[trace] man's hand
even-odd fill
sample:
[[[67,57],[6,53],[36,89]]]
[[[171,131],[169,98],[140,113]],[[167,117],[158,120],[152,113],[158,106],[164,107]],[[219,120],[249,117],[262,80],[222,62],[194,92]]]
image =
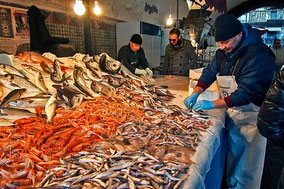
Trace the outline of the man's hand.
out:
[[[184,103],[187,108],[190,109],[194,106],[196,102],[199,95],[198,93],[192,93],[192,94],[184,99]]]
[[[148,76],[152,77],[153,75],[153,71],[149,68],[147,68],[145,69],[148,75]]]
[[[142,69],[140,69],[136,68],[135,70],[135,74],[140,75],[146,76],[147,74],[146,70]]]
[[[211,101],[203,100],[198,102],[193,106],[193,110],[196,111],[206,110],[213,109],[215,108],[214,103],[214,101]]]

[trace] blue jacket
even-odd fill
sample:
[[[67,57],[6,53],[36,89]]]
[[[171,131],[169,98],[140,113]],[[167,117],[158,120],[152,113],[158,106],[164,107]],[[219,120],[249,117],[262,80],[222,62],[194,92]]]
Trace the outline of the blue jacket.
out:
[[[227,53],[219,49],[216,53],[211,63],[204,69],[197,85],[203,88],[204,90],[210,86],[216,79],[216,74],[225,76],[234,75],[239,88],[229,96],[224,98],[225,101],[228,107],[239,106],[248,104],[252,102],[256,105],[260,106],[264,99],[266,93],[273,79],[276,67],[275,62],[275,57],[273,53],[262,41],[260,31],[252,28],[249,24],[243,24],[243,36],[240,42],[233,52]],[[235,69],[236,62],[239,62]]]

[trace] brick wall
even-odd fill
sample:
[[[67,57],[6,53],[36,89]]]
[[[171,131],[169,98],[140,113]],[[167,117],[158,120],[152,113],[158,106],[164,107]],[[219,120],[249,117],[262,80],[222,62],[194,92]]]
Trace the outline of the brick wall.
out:
[[[91,31],[92,41],[93,53],[95,54],[99,54],[104,52],[108,54],[112,57],[115,58],[117,57],[116,52],[116,25],[111,23],[107,23],[100,21],[96,20],[92,20],[91,25]]]
[[[69,14],[56,12],[45,10],[40,9],[43,15],[48,15],[45,21],[46,26],[52,37],[68,38],[70,42],[69,42],[74,48],[76,52],[85,53],[85,48],[83,26],[82,19],[76,16],[70,16]],[[93,54],[108,53],[111,57],[116,58],[116,28],[114,23],[105,22],[92,19],[91,22],[91,33]],[[6,45],[0,46],[0,51],[2,50],[6,51],[10,54],[15,54],[18,47],[21,43],[13,42],[10,46],[14,45],[14,47],[9,47],[8,51]],[[11,3],[5,3],[0,1],[0,5],[13,8],[14,7],[20,8],[28,10],[29,7]],[[14,38],[4,39],[0,37],[0,44],[7,44],[7,40],[10,41],[17,41],[18,39]],[[20,51],[29,51],[29,45],[21,45]]]

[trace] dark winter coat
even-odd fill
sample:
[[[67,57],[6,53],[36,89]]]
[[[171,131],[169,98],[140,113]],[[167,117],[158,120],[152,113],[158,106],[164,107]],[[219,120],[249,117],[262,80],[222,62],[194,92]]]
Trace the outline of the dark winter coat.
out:
[[[138,68],[146,69],[149,65],[147,59],[146,59],[144,51],[142,47],[136,52],[133,52],[130,47],[130,44],[129,44],[120,48],[119,52],[118,53],[118,60],[129,70],[133,73],[135,73],[135,69]]]
[[[187,40],[182,38],[181,44],[179,48],[177,49],[176,49],[170,44],[167,45],[165,55],[163,67],[163,74],[166,75],[175,75],[188,76],[189,72],[189,69],[194,68],[195,68],[197,60],[197,56],[192,45],[191,46],[191,42]]]
[[[261,134],[273,142],[274,142],[279,145],[283,145],[282,146],[284,150],[284,68],[279,74],[279,75],[274,81],[267,93],[264,101],[260,109],[258,116],[258,120],[257,125]]]
[[[33,51],[37,51],[41,53],[47,52],[51,52],[54,53],[54,47],[56,44],[55,40],[53,39],[48,30],[45,24],[45,19],[47,18],[43,15],[42,15],[40,11],[36,6],[32,5],[28,10],[27,13],[29,17],[30,38],[30,49]]]
[[[229,76],[233,74],[235,77],[238,87],[230,96],[224,98],[225,101],[228,107],[246,105],[252,102],[259,107],[264,99],[265,95],[271,84],[273,79],[276,67],[275,62],[275,57],[273,53],[262,41],[260,31],[252,28],[249,24],[244,24],[243,29],[243,36],[240,43],[238,45],[231,53],[226,53],[219,49],[216,53],[211,63],[204,69],[197,85],[205,89],[211,85],[216,79],[216,75],[225,76]],[[237,60],[238,62],[236,68],[235,67]],[[234,74],[233,73],[234,67],[235,70]]]

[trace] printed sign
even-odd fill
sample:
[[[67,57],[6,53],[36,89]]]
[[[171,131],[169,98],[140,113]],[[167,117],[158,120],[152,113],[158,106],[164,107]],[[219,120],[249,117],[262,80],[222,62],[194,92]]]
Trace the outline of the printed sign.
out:
[[[24,37],[22,36],[26,37],[29,37],[29,31],[28,16],[26,12],[27,11],[23,11],[15,10],[13,14],[14,16],[16,29],[15,34],[17,36]]]

